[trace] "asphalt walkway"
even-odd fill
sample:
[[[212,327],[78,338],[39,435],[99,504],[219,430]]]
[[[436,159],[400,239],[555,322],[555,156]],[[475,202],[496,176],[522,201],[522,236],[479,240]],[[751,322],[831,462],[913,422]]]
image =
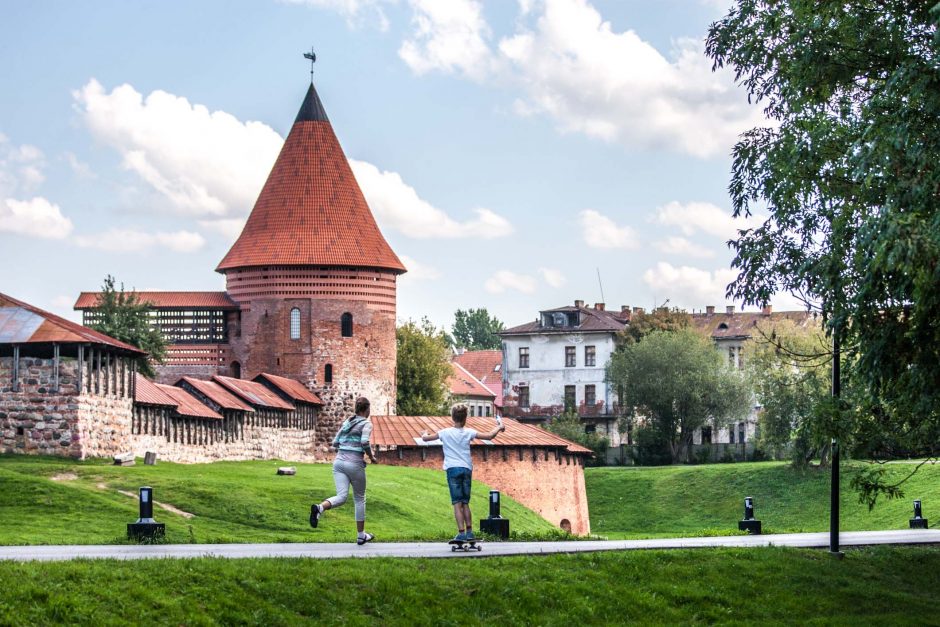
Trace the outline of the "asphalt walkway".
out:
[[[0,547],[0,560],[27,561],[58,561],[76,559],[132,559],[213,557],[224,558],[301,558],[324,559],[393,557],[402,558],[433,558],[478,557],[652,549],[779,546],[829,549],[829,533],[802,533],[797,534],[770,534],[766,535],[654,539],[642,540],[543,542],[487,542],[480,552],[452,552],[450,546],[443,542],[395,543],[371,543],[361,546],[351,543],[211,544],[6,546]],[[918,530],[843,532],[839,535],[841,548],[887,544],[940,544],[940,529]]]

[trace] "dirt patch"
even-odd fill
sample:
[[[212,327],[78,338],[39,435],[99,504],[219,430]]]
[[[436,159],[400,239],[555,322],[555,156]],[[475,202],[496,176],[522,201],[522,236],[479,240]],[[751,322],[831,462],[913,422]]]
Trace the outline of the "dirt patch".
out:
[[[72,481],[78,479],[78,474],[71,472],[64,472],[50,477],[51,480],[59,482],[64,481]]]
[[[183,518],[190,519],[194,517],[194,514],[181,510],[172,505],[154,501],[154,504],[165,510],[183,517]],[[122,490],[116,490],[120,493],[135,499],[135,500],[139,498],[138,494]],[[99,484],[100,487],[103,484]]]

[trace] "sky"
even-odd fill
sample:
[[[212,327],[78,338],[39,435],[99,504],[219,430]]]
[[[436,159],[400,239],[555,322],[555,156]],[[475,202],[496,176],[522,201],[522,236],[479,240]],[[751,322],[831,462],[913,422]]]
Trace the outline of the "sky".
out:
[[[607,303],[607,308],[671,306],[698,311],[710,304],[724,310],[726,285],[735,277],[728,240],[761,217],[733,221],[728,193],[732,147],[739,133],[766,122],[728,70],[714,72],[703,51],[708,26],[728,9],[723,0],[362,0],[0,1],[0,251],[7,267],[0,291],[77,321],[72,307],[80,291],[98,290],[107,274],[136,290],[223,290],[224,278],[213,270],[238,236],[310,84],[310,65],[302,53],[316,50],[313,82],[385,238],[410,270],[398,282],[399,320],[426,318],[449,329],[456,309],[484,307],[510,327],[537,318],[538,311],[582,301]],[[776,310],[800,308],[796,301],[783,294],[772,302]]]

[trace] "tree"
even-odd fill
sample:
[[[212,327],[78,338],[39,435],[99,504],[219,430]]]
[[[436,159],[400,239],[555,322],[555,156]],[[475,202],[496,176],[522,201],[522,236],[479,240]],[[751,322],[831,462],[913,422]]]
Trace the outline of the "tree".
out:
[[[762,408],[759,418],[760,432],[759,440],[762,448],[779,449],[792,445],[792,458],[795,465],[804,466],[817,457],[826,460],[829,443],[821,409],[827,406],[830,394],[831,356],[828,342],[821,327],[804,328],[786,320],[772,325],[765,322],[759,323],[755,330],[752,341],[746,347],[745,361],[748,378]]]
[[[556,435],[591,449],[595,454],[595,465],[603,465],[606,461],[607,450],[609,446],[609,440],[595,432],[587,433],[584,426],[576,411],[567,411],[551,419],[543,428]]]
[[[727,365],[727,361],[710,340],[689,328],[676,331],[653,331],[641,341],[625,346],[623,350],[614,354],[608,367],[608,379],[621,386],[624,392],[622,400],[648,429],[653,429],[669,446],[673,462],[681,461],[687,455],[694,430],[709,423],[718,424],[737,421],[747,415],[750,407],[750,395],[743,377]]]
[[[459,310],[455,311],[455,322],[452,328],[452,334],[457,345],[468,350],[499,350],[501,346],[501,340],[497,334],[504,329],[503,323],[494,316],[490,316],[486,308]]]
[[[940,264],[940,231],[936,217],[940,186],[940,41],[937,29],[940,5],[908,0],[859,0],[848,5],[830,0],[739,0],[725,17],[710,27],[706,48],[716,67],[731,66],[752,100],[763,103],[770,125],[746,132],[734,149],[730,188],[734,217],[747,216],[765,205],[770,216],[759,226],[744,230],[731,242],[739,274],[727,294],[748,304],[764,304],[776,291],[789,291],[820,307],[829,332],[839,339],[854,367],[853,374],[869,395],[868,411],[856,413],[857,421],[832,420],[843,429],[864,429],[870,451],[877,448],[881,437],[936,456],[940,436],[940,290],[936,289]]]
[[[450,397],[447,382],[452,372],[451,366],[448,360],[449,350],[444,331],[435,328],[425,317],[419,324],[410,320],[396,329],[397,355],[397,412],[401,415],[443,415],[449,413]]]
[[[669,309],[665,307],[660,307],[649,313],[636,312],[631,315],[629,324],[620,332],[619,343],[625,345],[639,341],[645,336],[655,331],[674,331],[690,327],[692,320],[691,315],[683,310],[676,308]]]
[[[148,355],[137,359],[137,371],[151,378],[155,376],[154,363],[164,363],[166,353],[167,343],[160,330],[150,324],[149,315],[151,304],[141,302],[136,292],[125,292],[123,282],[117,290],[114,277],[107,274],[95,306],[96,320],[89,326],[95,330],[145,351]]]

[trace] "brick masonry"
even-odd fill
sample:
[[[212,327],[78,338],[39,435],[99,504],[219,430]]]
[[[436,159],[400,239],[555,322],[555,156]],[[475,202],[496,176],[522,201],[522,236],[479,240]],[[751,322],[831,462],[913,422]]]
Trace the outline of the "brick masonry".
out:
[[[569,526],[574,535],[590,534],[590,523],[583,469],[579,456],[556,453],[553,449],[541,447],[495,447],[472,447],[473,478],[509,496],[536,512],[557,527]],[[382,464],[441,469],[443,462],[442,450],[438,447],[402,448],[377,453]],[[475,521],[486,517],[489,512],[474,512]],[[442,471],[440,490],[447,491],[446,480]]]

